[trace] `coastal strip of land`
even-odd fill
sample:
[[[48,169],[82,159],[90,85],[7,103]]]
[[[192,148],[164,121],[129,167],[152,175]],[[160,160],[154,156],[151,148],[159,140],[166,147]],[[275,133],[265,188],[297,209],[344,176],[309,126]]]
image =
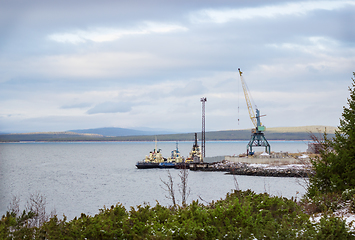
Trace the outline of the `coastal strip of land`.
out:
[[[226,174],[257,176],[284,177],[308,177],[314,174],[310,161],[310,156],[305,153],[290,154],[286,152],[287,153],[274,153],[270,155],[260,155],[249,157],[251,156],[223,156],[208,158],[205,159],[211,163],[193,163],[189,165],[189,170],[202,171],[219,171],[226,172]],[[218,159],[220,161],[212,162],[211,161]]]
[[[106,131],[91,131],[85,132],[84,130],[80,130],[80,132],[73,132],[69,131],[65,132],[46,132],[24,133],[16,133],[0,134],[0,142],[64,142],[87,141],[154,141],[156,136],[159,141],[194,141],[194,133],[157,134],[145,135],[120,135],[112,130],[112,134]],[[269,140],[284,140],[288,141],[303,140],[312,140],[311,133],[316,134],[327,132],[330,138],[334,136],[335,127],[315,126],[306,126],[304,127],[292,127],[268,128],[265,133],[266,138]],[[250,139],[251,129],[240,129],[238,130],[233,130],[211,131],[206,132],[205,139],[207,141],[244,141]],[[201,139],[201,134],[199,131],[198,135],[198,139]]]

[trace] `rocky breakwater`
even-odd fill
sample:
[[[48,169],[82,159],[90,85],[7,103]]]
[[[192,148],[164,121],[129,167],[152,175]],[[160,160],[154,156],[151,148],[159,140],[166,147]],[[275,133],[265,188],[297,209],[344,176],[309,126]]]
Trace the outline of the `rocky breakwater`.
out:
[[[242,175],[259,176],[286,177],[308,177],[314,174],[308,156],[304,155],[293,156],[275,157],[271,156],[266,158],[262,157],[255,157],[251,158],[247,157],[235,157],[233,161],[225,160],[209,164],[208,169],[200,169],[207,171],[224,171],[228,174]]]
[[[308,166],[301,164],[278,165],[268,164],[254,164],[244,163],[238,162],[240,163],[230,162],[225,160],[217,163],[210,164],[207,169],[200,169],[206,171],[222,171],[227,172],[227,174],[259,176],[285,177],[308,177],[314,173],[312,169]]]
[[[242,175],[261,176],[284,177],[308,177],[313,174],[312,170],[308,168],[304,168],[304,166],[302,166],[294,164],[292,165],[276,166],[260,164],[243,164],[244,166],[237,168],[230,168],[229,173],[229,174]]]

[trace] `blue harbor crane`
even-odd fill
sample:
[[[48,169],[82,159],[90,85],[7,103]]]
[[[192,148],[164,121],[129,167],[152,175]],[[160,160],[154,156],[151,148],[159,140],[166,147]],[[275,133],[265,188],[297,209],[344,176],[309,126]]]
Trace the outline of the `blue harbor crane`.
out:
[[[248,90],[247,86],[243,78],[240,68],[238,68],[239,73],[245,98],[249,113],[250,118],[252,122],[256,129],[252,129],[251,138],[248,144],[247,145],[247,155],[252,155],[254,154],[253,149],[253,147],[265,147],[265,152],[269,153],[270,155],[270,145],[264,135],[264,132],[266,128],[261,124],[260,117],[264,116],[266,115],[260,115],[260,111],[256,106],[256,116],[255,114],[249,97]]]

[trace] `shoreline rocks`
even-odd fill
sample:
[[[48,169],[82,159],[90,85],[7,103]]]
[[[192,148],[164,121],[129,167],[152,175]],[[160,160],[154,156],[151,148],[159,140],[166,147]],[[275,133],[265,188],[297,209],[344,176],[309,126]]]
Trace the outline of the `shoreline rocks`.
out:
[[[287,165],[273,164],[254,164],[238,162],[232,162],[224,160],[220,162],[216,162],[205,165],[202,167],[198,167],[190,168],[190,170],[201,171],[221,171],[226,172],[226,174],[242,175],[257,176],[284,177],[308,177],[314,174],[314,171],[312,170],[310,165],[306,164],[291,164]]]
[[[308,169],[291,169],[293,168],[280,169],[276,168],[272,169],[257,167],[248,167],[244,168],[238,168],[230,169],[228,173],[225,174],[229,174],[238,175],[261,176],[280,177],[300,177],[305,178],[303,177],[308,177],[314,174],[312,170]]]

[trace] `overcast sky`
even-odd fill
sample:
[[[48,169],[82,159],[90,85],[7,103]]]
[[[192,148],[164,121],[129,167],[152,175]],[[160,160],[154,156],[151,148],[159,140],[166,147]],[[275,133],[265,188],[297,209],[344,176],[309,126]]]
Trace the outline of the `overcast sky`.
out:
[[[237,68],[242,70],[252,98],[262,114],[266,114],[261,121],[267,127],[280,127],[317,125],[338,126],[343,107],[347,102],[352,74],[355,69],[355,1],[255,1],[215,0],[145,1],[141,0],[125,1],[99,1],[93,0],[47,1],[43,0],[19,1],[0,1],[0,132],[20,132],[59,131],[105,127],[140,128],[144,127],[170,130],[178,132],[201,131],[201,97],[206,97],[206,131],[252,128]]]

